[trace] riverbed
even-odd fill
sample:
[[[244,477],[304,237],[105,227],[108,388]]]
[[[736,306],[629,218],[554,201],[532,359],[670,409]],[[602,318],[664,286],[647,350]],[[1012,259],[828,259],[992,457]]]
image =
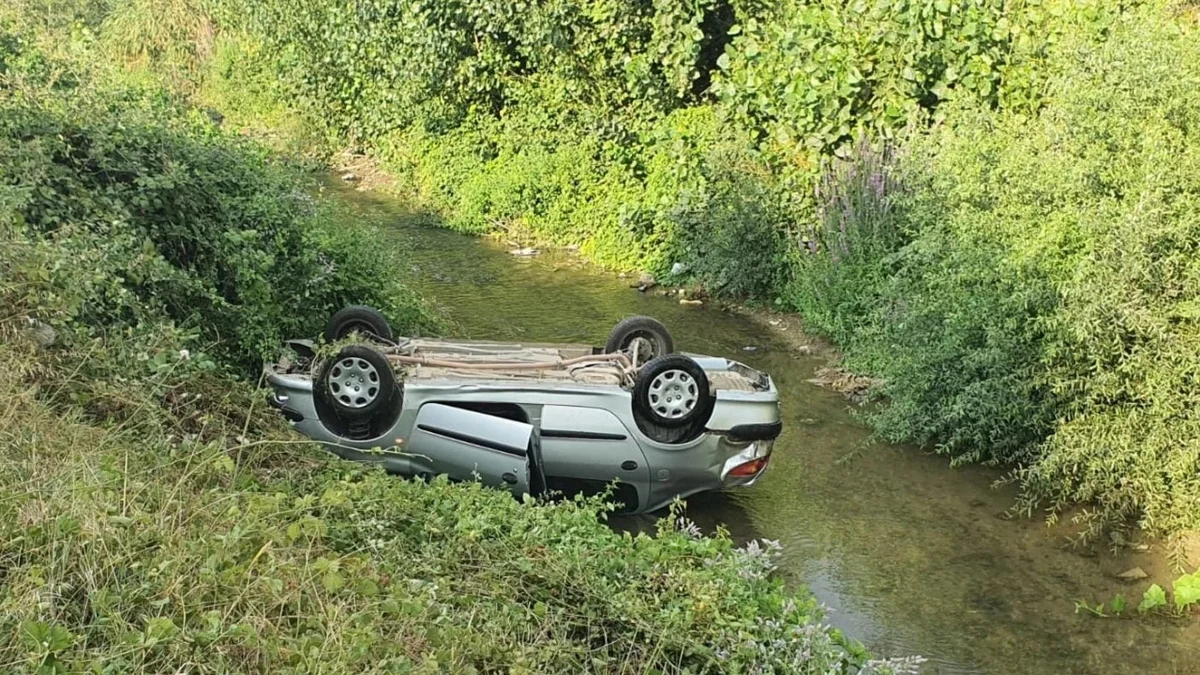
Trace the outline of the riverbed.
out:
[[[790,583],[805,586],[830,608],[832,622],[882,656],[920,654],[929,659],[926,672],[937,674],[1200,673],[1200,625],[1166,619],[1103,619],[1075,611],[1075,600],[1103,601],[1121,592],[1134,607],[1149,581],[1123,583],[1114,575],[1133,566],[1143,566],[1160,584],[1169,584],[1169,572],[1157,543],[1144,552],[1072,548],[1061,529],[1048,529],[1041,518],[1010,518],[1016,491],[992,486],[1002,474],[977,467],[951,469],[945,459],[910,448],[875,445],[843,396],[807,382],[827,359],[797,351],[794,336],[763,319],[706,305],[681,305],[676,299],[630,289],[630,281],[599,270],[562,251],[515,257],[500,243],[469,237],[435,227],[435,218],[409,212],[402,201],[330,185],[351,203],[352,215],[384,226],[386,244],[403,252],[409,284],[444,311],[458,337],[602,344],[612,325],[628,314],[655,315],[673,331],[678,349],[733,357],[772,374],[780,390],[785,428],[765,477],[752,488],[726,494],[701,495],[688,501],[688,515],[709,532],[722,525],[737,539],[769,538],[784,544],[781,572]],[[637,520],[616,526],[637,529]]]

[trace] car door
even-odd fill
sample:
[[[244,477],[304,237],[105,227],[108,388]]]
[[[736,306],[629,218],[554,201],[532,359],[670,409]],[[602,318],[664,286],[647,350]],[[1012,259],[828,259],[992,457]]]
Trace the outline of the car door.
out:
[[[530,459],[531,450],[536,450],[536,438],[533,425],[480,412],[438,403],[426,403],[419,409],[406,451],[416,456],[413,461],[426,464],[432,473],[443,473],[455,480],[466,481],[479,480],[487,485],[508,490],[519,496],[531,492]]]
[[[640,447],[619,419],[609,411],[597,408],[547,405],[542,408],[539,427],[542,455],[541,459],[548,487],[553,490],[594,494],[602,491],[617,480],[616,497],[626,510],[636,510],[649,496],[650,467]]]

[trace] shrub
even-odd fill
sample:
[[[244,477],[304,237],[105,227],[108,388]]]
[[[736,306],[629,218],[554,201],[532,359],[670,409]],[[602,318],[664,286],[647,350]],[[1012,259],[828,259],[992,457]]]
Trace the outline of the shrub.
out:
[[[1085,518],[1093,528],[1134,519],[1149,530],[1160,533],[1200,528],[1200,365],[1195,357],[1200,349],[1200,264],[1200,47],[1194,23],[1164,20],[1160,12],[1144,11],[1116,28],[1100,47],[1075,43],[1063,56],[1069,66],[1057,84],[1059,96],[1034,129],[1043,146],[1035,166],[1067,170],[1041,171],[1030,190],[1078,244],[1053,262],[1062,308],[1049,320],[1041,382],[1067,401],[1061,421],[1044,447],[1040,461],[1022,474],[1029,502],[1057,506],[1074,501],[1092,505]]]
[[[963,105],[951,112],[956,121],[910,142],[899,163],[906,190],[887,206],[893,215],[847,228],[848,247],[869,253],[841,271],[828,255],[800,259],[797,300],[847,346],[847,363],[882,377],[887,406],[869,419],[886,439],[916,441],[957,458],[1017,467],[1024,509],[1048,506],[1053,514],[1081,502],[1088,534],[1135,520],[1153,534],[1170,533],[1200,527],[1200,445],[1197,441],[1194,288],[1200,216],[1195,109],[1200,71],[1193,26],[1164,18],[1161,7],[1150,6],[1130,12],[1098,36],[1089,26],[1062,39],[1047,75],[1054,95],[1036,117]],[[890,221],[901,236],[874,252],[878,224]],[[843,240],[826,220],[824,248]]]
[[[267,45],[298,105],[341,137],[375,150],[402,170],[428,204],[442,212],[450,226],[474,233],[504,230],[546,242],[579,244],[586,256],[610,267],[665,272],[685,260],[697,281],[725,294],[769,299],[787,277],[783,242],[790,222],[810,217],[813,151],[833,150],[853,129],[894,129],[919,120],[952,90],[996,101],[1006,65],[1035,46],[1013,46],[1026,23],[1041,18],[1036,5],[918,3],[910,7],[875,2],[845,26],[834,20],[840,8],[828,3],[772,11],[767,3],[708,0],[692,3],[577,2],[530,5],[522,9],[471,0],[441,10],[405,0],[350,7],[339,0],[299,3],[277,0],[248,7],[246,26]],[[769,89],[808,78],[808,63],[821,63],[820,87]],[[840,59],[812,59],[812,43]],[[764,178],[778,168],[787,184]],[[719,63],[725,74],[708,90]],[[770,136],[765,156],[754,146]]]
[[[850,161],[829,161],[816,188],[817,218],[795,233],[795,280],[788,289],[790,304],[805,317],[806,325],[831,337],[840,344],[850,346],[862,331],[868,329],[863,320],[871,316],[879,302],[880,290],[897,268],[898,252],[908,239],[897,203],[904,196],[890,150],[877,151],[864,138]]]
[[[205,116],[175,108],[170,102],[122,92],[98,94],[87,88],[66,95],[33,100],[0,92],[0,133],[6,140],[0,152],[0,173],[8,197],[7,241],[51,251],[52,262],[41,270],[25,270],[33,283],[53,286],[54,292],[36,298],[29,312],[56,325],[72,324],[94,335],[167,319],[196,336],[197,344],[225,362],[250,369],[284,337],[316,334],[323,320],[337,307],[353,303],[378,304],[401,325],[418,329],[427,320],[410,295],[399,288],[389,257],[367,243],[370,232],[339,233],[298,182],[299,174],[255,146],[215,129]]]
[[[743,118],[748,126],[776,139],[787,150],[847,151],[854,138],[864,132],[882,139],[923,120],[941,117],[938,108],[943,102],[957,98],[998,104],[1004,90],[1021,82],[1021,65],[1040,50],[1052,35],[1044,28],[1042,0],[966,2],[939,0],[897,3],[886,0],[864,0],[849,5],[841,0],[795,0],[782,3],[766,16],[748,17],[721,58],[722,72],[714,88],[723,104]]]

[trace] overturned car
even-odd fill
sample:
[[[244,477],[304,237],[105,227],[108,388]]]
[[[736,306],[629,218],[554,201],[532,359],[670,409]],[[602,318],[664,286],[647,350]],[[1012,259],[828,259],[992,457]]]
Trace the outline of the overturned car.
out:
[[[301,434],[318,441],[344,459],[381,463],[388,471],[411,476],[445,474],[456,480],[477,480],[519,495],[552,492],[596,494],[610,488],[623,511],[638,513],[660,509],[678,496],[753,484],[767,467],[774,441],[781,431],[777,391],[769,375],[725,358],[675,353],[672,336],[662,324],[650,317],[634,316],[617,323],[604,347],[394,337],[385,317],[372,308],[353,306],[334,314],[326,329],[324,339],[331,344],[357,334],[371,343],[348,344],[322,359],[312,341],[292,340],[284,357],[267,368],[271,402]]]

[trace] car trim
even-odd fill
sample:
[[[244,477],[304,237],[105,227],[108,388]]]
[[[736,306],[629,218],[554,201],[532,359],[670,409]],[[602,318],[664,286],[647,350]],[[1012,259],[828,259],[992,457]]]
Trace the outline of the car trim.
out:
[[[594,440],[604,440],[623,441],[628,439],[628,435],[616,433],[582,431],[547,429],[541,429],[541,436],[545,438],[573,439]]]
[[[527,452],[490,440],[463,433],[424,424],[418,424],[417,429],[433,434],[454,440],[467,443],[518,457],[526,457]]]
[[[733,426],[728,432],[728,436],[734,439],[746,441],[773,440],[777,438],[781,433],[782,429],[782,421],[769,423],[747,424]]]

